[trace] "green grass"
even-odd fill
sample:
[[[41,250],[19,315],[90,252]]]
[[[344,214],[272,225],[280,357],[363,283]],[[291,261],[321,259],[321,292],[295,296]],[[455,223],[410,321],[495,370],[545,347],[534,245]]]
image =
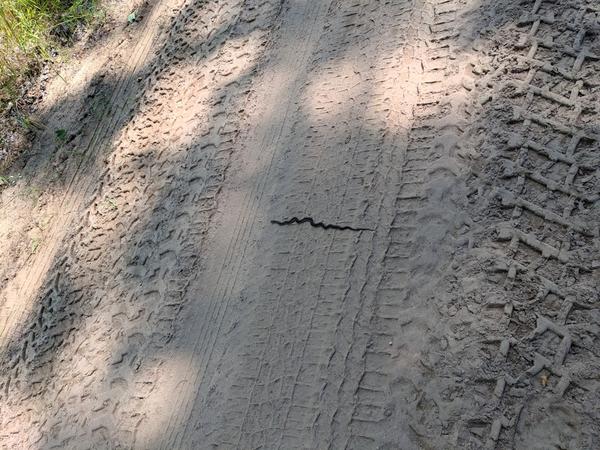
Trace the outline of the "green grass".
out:
[[[97,0],[0,0],[0,105],[14,99],[19,93],[19,83],[35,69],[44,60],[49,58],[51,49],[68,42],[77,26],[83,23],[89,23],[94,19],[97,9]]]

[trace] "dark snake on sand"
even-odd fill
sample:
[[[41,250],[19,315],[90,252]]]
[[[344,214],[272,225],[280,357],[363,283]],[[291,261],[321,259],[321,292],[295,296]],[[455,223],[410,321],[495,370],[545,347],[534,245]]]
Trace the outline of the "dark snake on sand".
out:
[[[295,216],[287,220],[281,221],[275,220],[271,220],[271,223],[276,224],[281,226],[286,225],[297,223],[297,224],[308,223],[314,227],[325,229],[345,230],[360,231],[374,231],[373,229],[367,228],[356,227],[335,225],[336,224],[326,224],[322,222],[315,222],[313,218],[309,217],[299,218]]]

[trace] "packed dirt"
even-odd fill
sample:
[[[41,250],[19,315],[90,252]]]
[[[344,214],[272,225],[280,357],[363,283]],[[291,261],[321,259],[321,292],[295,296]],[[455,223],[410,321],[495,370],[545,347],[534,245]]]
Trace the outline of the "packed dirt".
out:
[[[600,5],[587,0],[157,0],[144,5],[139,20],[89,49],[48,92],[40,120],[44,123],[14,185],[2,191],[0,222],[2,289],[0,293],[0,445],[6,449],[97,448],[186,449],[266,448],[355,449],[600,449],[600,152]]]

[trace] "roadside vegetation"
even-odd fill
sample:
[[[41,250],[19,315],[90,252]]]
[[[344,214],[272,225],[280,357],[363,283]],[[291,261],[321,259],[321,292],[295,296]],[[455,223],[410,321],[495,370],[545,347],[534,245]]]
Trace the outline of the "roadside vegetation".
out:
[[[30,75],[55,53],[57,48],[70,42],[78,28],[94,20],[98,16],[97,0],[0,0],[0,105],[3,106],[12,101],[20,95],[20,85],[24,78]]]
[[[61,53],[61,49],[73,43],[92,22],[96,22],[104,16],[98,4],[99,0],[0,0],[0,190],[12,183],[6,172],[15,159],[28,144],[32,131],[42,127],[31,114],[33,104],[30,90],[35,84],[35,76],[46,66],[45,72],[53,72],[53,67],[49,62],[56,59]]]

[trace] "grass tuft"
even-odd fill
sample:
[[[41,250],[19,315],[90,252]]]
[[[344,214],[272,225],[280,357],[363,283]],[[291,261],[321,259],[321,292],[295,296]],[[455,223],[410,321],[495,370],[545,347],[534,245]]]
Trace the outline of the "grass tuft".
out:
[[[94,18],[97,10],[97,0],[0,0],[0,106],[16,98],[19,94],[19,85],[23,78],[31,74],[34,69],[42,62],[50,57],[51,49],[58,44],[64,44],[68,42],[79,25],[91,22]]]

